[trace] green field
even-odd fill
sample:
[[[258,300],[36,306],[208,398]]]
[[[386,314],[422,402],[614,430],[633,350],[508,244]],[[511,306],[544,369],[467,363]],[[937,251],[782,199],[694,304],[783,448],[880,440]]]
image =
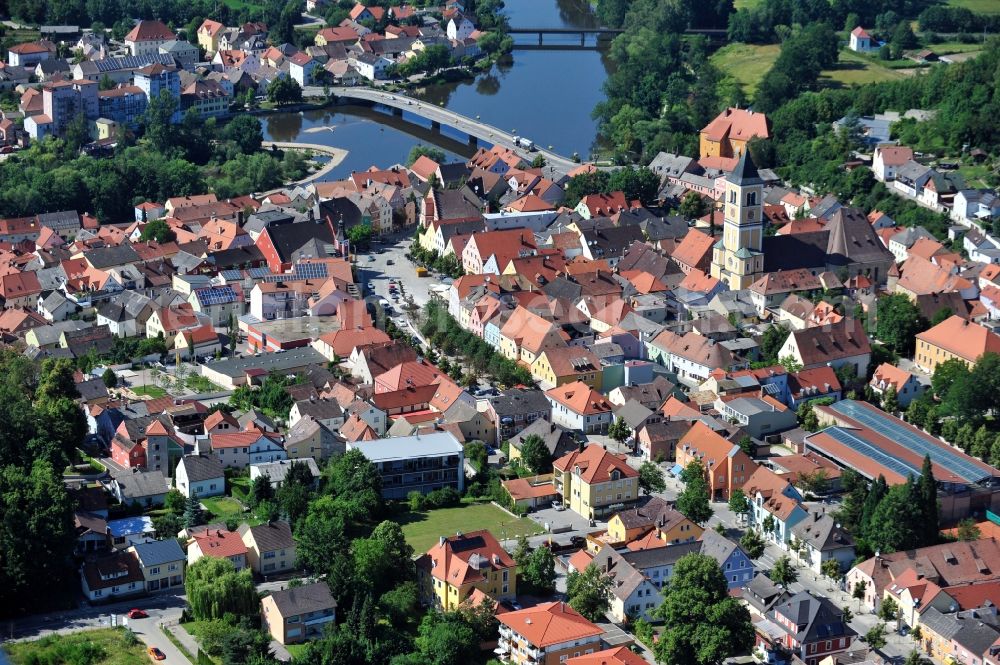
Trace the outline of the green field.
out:
[[[218,496],[202,499],[201,502],[212,514],[214,520],[224,521],[231,517],[238,517],[243,515],[244,511],[241,502],[229,497]]]
[[[745,8],[750,9],[754,8],[762,4],[763,0],[735,0],[734,5],[735,9],[741,9]]]
[[[164,389],[154,385],[145,385],[143,386],[133,387],[132,390],[136,395],[144,395],[153,398],[157,398],[165,396],[167,394]]]
[[[523,535],[533,535],[543,532],[538,525],[527,518],[516,518],[492,504],[468,504],[458,507],[406,513],[398,518],[407,541],[417,553],[424,553],[442,536],[453,536],[459,531],[465,533],[482,529],[490,530],[498,540],[502,538],[511,539]]]
[[[1000,3],[996,0],[947,0],[945,4],[956,7],[962,7],[976,13],[991,14],[996,14],[1000,13]]]
[[[64,635],[51,635],[38,640],[27,642],[8,643],[4,647],[14,665],[27,665],[47,663],[85,663],[89,665],[132,665],[149,661],[142,643],[130,645],[126,642],[123,629],[100,629]]]
[[[943,42],[936,44],[929,44],[928,47],[935,53],[939,55],[945,55],[957,53],[964,53],[977,51],[981,51],[984,47],[982,43]]]
[[[821,75],[821,82],[832,87],[837,87],[859,85],[876,82],[898,80],[906,77],[907,73],[885,67],[875,60],[858,54],[846,49],[841,49],[838,63],[832,70],[824,70]]]
[[[762,45],[747,44],[735,42],[720,49],[711,56],[710,60],[721,72],[734,78],[740,83],[747,94],[752,95],[760,81],[776,60],[780,50],[780,45],[776,44]]]

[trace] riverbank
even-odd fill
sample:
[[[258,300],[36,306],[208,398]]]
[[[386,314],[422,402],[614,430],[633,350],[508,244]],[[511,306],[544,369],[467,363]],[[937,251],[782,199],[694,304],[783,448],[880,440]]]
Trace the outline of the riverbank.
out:
[[[336,168],[347,158],[349,151],[342,148],[312,143],[264,141],[262,147],[268,149],[310,151],[328,156],[329,160],[320,169],[301,179],[287,184],[286,187],[292,187],[309,183],[322,178]]]

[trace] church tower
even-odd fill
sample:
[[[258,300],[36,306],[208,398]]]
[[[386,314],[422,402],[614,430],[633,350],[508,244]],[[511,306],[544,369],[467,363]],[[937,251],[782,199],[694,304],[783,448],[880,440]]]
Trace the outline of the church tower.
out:
[[[764,262],[762,247],[764,232],[763,203],[763,182],[750,155],[746,149],[740,157],[737,166],[727,178],[724,199],[724,222],[722,238],[713,247],[713,257],[710,271],[712,276],[725,282],[732,291],[749,287],[763,272]]]

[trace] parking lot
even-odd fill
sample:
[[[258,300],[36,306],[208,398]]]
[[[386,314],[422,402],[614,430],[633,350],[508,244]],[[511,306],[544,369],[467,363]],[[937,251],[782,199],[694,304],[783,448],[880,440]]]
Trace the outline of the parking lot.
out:
[[[388,289],[390,280],[395,279],[397,284],[401,284],[403,293],[411,296],[418,307],[422,307],[430,300],[430,286],[439,282],[432,277],[417,277],[415,266],[405,256],[412,238],[396,236],[373,244],[370,251],[357,254],[357,278],[363,286],[363,293],[366,297],[372,295],[388,299],[397,313],[401,311],[402,298],[397,302],[393,301]],[[368,289],[369,284],[373,286],[373,290]]]

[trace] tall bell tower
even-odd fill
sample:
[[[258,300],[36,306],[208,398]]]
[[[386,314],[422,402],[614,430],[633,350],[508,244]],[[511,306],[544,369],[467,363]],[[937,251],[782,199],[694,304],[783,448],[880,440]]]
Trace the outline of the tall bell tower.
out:
[[[764,231],[763,204],[763,182],[747,149],[740,156],[737,166],[727,178],[724,199],[724,221],[722,238],[713,247],[711,275],[725,282],[731,290],[745,289],[763,273],[764,261],[762,246]]]

